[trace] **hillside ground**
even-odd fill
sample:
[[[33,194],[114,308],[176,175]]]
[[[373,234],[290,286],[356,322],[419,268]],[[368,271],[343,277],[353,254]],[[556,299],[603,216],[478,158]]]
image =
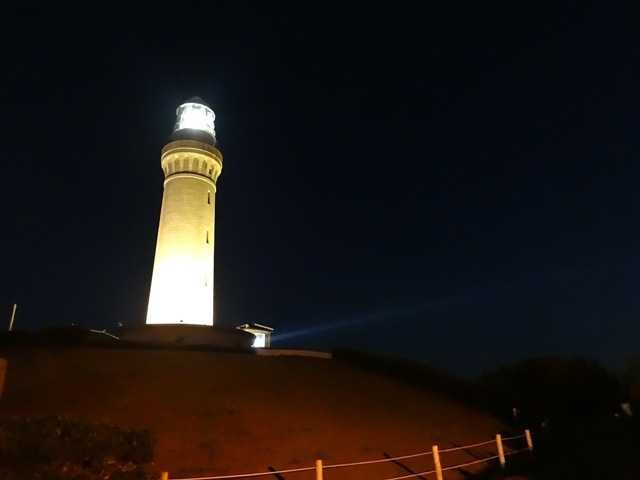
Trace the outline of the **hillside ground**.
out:
[[[2,347],[0,356],[8,360],[6,383],[0,406],[0,418],[15,417],[64,416],[135,429],[148,429],[155,440],[153,469],[170,471],[172,476],[237,473],[309,466],[319,457],[329,464],[407,454],[428,450],[435,442],[442,448],[488,440],[505,427],[489,415],[448,397],[444,393],[411,386],[383,375],[365,371],[343,361],[285,357],[259,357],[251,354],[172,350],[119,349],[75,347]],[[427,457],[403,461],[404,465],[384,464],[331,471],[330,479],[384,478],[432,468],[431,460]],[[470,452],[456,452],[443,456],[443,463],[449,465],[471,460],[478,456],[494,454],[491,447]],[[448,479],[464,478],[467,472],[449,472]],[[286,478],[311,478],[309,473],[289,474]]]

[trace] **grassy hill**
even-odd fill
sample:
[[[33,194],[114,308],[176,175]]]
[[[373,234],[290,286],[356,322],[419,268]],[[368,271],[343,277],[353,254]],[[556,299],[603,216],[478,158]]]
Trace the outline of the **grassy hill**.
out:
[[[439,392],[413,386],[379,373],[364,370],[346,361],[288,357],[262,357],[250,354],[178,350],[115,349],[90,347],[6,347],[0,347],[0,356],[9,361],[4,395],[0,402],[0,418],[56,415],[136,429],[148,429],[155,439],[154,468],[180,475],[241,473],[312,465],[317,457],[329,463],[363,460],[427,450],[436,442],[442,447],[471,443],[488,439],[503,428],[495,419]],[[380,464],[368,467],[331,471],[329,479],[381,478],[408,473],[403,466]],[[455,452],[443,458],[443,463],[452,464],[473,459],[468,452]],[[430,459],[406,460],[406,467],[421,470],[431,468]],[[307,474],[286,475],[286,479],[311,478]],[[454,472],[448,478],[464,478]]]

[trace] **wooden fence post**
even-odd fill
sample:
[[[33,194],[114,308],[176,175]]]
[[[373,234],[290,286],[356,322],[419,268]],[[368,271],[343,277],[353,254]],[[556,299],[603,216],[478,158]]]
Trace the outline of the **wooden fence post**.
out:
[[[506,461],[503,447],[501,434],[496,434],[496,442],[499,459],[501,467],[505,468]]]
[[[443,473],[440,459],[438,445],[433,445],[432,448],[433,458],[435,471],[437,480],[443,480]]]
[[[316,479],[317,480],[323,480],[323,463],[321,459],[317,459],[315,463]]]
[[[169,473],[165,471],[164,470],[161,474],[161,480],[169,480]]]
[[[525,436],[528,449],[531,451],[533,450],[533,444],[530,430],[529,429],[525,429]]]

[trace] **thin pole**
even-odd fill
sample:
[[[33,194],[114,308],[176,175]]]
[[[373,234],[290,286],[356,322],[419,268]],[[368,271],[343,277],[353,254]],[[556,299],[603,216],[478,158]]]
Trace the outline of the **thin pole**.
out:
[[[9,326],[8,331],[12,331],[13,329],[14,321],[17,308],[17,304],[15,303],[14,302],[12,309],[12,311]]]
[[[323,463],[321,459],[317,459],[315,463],[316,470],[316,480],[323,480]]]
[[[501,434],[496,434],[496,442],[499,459],[501,467],[505,468],[506,461],[503,447]]]
[[[443,473],[440,459],[438,445],[433,445],[432,448],[433,457],[435,473],[436,473],[436,479],[439,480],[443,480]]]

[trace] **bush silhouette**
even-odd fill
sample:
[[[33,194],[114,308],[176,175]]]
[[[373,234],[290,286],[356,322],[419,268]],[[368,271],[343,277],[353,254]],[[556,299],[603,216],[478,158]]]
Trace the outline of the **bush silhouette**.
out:
[[[577,421],[584,418],[611,414],[619,407],[621,385],[615,376],[593,360],[581,358],[553,357],[544,357],[526,360],[482,376],[480,382],[486,393],[488,402],[503,416],[509,415],[513,407],[518,408],[522,416],[522,421],[539,424],[545,420],[568,422]]]

